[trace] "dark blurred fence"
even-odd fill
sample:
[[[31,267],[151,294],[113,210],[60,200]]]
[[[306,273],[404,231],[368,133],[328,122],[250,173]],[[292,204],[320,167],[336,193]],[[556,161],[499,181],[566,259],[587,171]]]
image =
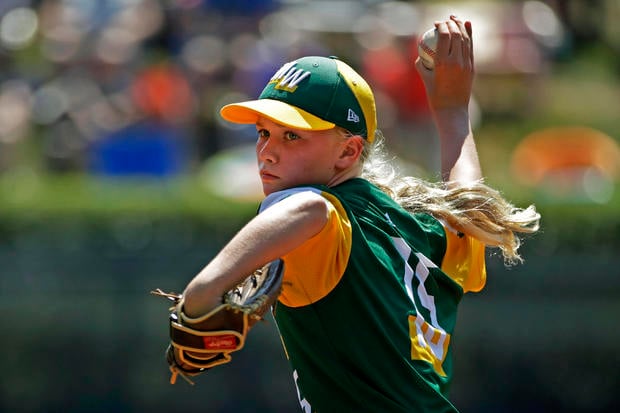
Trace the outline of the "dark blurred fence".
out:
[[[161,221],[121,218],[104,223],[63,220],[17,227],[10,224],[0,225],[0,309],[2,313],[2,350],[0,354],[0,412],[8,412],[293,412],[298,411],[294,386],[272,320],[255,328],[245,350],[236,355],[232,363],[200,376],[193,387],[181,380],[171,387],[163,354],[167,341],[167,301],[149,294],[150,289],[180,290],[236,229],[179,219]],[[620,386],[618,346],[620,335],[617,320],[620,309],[620,272],[618,264],[618,227],[610,227],[606,245],[558,239],[552,228],[525,242],[526,265],[506,269],[496,255],[489,258],[489,280],[484,293],[466,296],[454,339],[456,373],[451,396],[463,412],[620,412],[615,390]]]

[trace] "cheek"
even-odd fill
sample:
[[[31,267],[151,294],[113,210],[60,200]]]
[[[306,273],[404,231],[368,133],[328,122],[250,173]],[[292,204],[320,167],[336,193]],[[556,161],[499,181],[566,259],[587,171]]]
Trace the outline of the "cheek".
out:
[[[255,152],[257,159],[264,147],[265,144],[266,143],[259,139],[256,143],[255,146]]]
[[[298,163],[301,167],[303,164],[304,173],[312,176],[318,179],[329,179],[333,174],[335,169],[333,160],[326,154],[320,154],[313,157],[306,158]]]

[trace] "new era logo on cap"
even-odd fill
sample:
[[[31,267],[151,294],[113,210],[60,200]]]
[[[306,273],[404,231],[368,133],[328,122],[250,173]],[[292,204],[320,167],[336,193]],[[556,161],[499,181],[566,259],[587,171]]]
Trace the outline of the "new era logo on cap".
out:
[[[359,123],[360,119],[358,115],[351,109],[349,107],[347,117],[347,121],[356,122],[354,123]]]

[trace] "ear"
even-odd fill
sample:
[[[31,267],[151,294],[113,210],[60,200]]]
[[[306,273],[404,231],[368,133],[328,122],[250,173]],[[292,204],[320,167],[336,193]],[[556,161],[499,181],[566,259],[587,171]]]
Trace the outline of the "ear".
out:
[[[364,148],[364,142],[362,136],[351,136],[344,141],[341,150],[340,154],[336,162],[336,167],[343,169],[347,169],[356,163],[360,158]]]

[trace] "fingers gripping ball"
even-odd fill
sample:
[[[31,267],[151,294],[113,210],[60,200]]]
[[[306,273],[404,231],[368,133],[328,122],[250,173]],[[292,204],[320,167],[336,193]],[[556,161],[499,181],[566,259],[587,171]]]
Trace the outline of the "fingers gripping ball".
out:
[[[436,53],[437,48],[438,36],[438,32],[436,28],[432,28],[423,33],[418,42],[418,53],[423,64],[428,70],[433,70],[434,66],[434,61]]]
[[[170,381],[173,385],[180,374],[188,383],[193,384],[189,377],[198,375],[215,366],[231,362],[231,353],[243,349],[249,329],[258,321],[262,320],[264,315],[277,299],[281,290],[283,264],[282,260],[275,260],[258,269],[243,280],[240,284],[223,295],[222,303],[202,316],[193,318],[186,315],[183,310],[183,296],[175,293],[166,293],[158,289],[150,293],[168,298],[174,302],[169,314],[170,334],[170,342],[165,354],[172,375]]]

